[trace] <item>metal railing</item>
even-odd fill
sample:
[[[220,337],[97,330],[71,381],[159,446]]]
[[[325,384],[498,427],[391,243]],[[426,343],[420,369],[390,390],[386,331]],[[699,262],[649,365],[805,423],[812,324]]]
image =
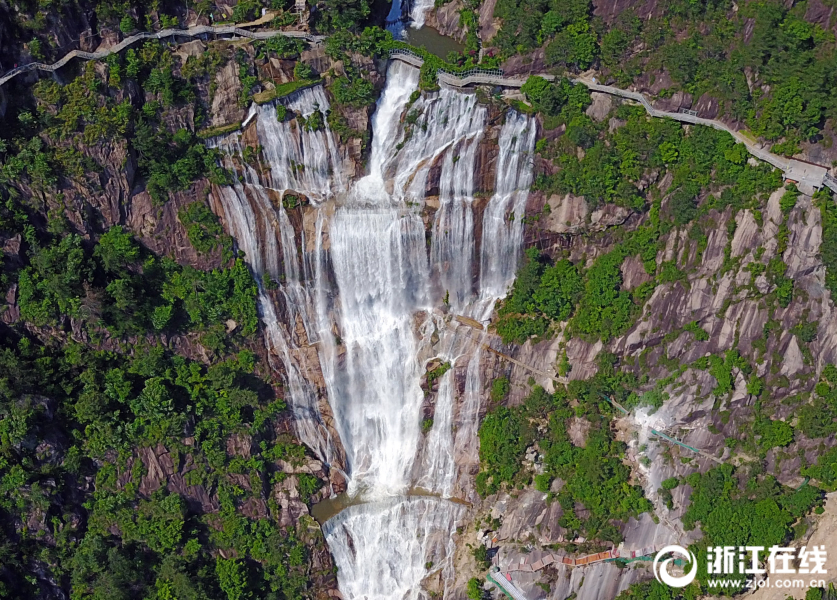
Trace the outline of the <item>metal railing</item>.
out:
[[[400,54],[412,56],[419,59],[423,61],[424,57],[412,50],[408,48],[397,47],[390,49],[389,54],[391,56],[395,54]]]
[[[97,60],[119,52],[141,40],[148,39],[160,39],[179,36],[190,37],[199,37],[209,35],[216,35],[255,39],[268,39],[279,35],[301,39],[314,43],[320,43],[325,37],[296,31],[269,31],[255,32],[232,25],[226,26],[217,26],[205,25],[192,27],[187,29],[171,28],[153,32],[141,32],[128,37],[110,48],[95,52],[87,52],[79,50],[73,50],[54,63],[50,64],[34,62],[19,66],[0,76],[0,86],[22,73],[38,70],[52,72],[62,67],[74,58],[81,58],[87,60]]]
[[[458,71],[454,69],[443,67],[437,68],[437,75],[441,74],[460,79],[464,79],[475,76],[480,76],[500,78],[504,77],[504,71],[501,69],[488,69],[476,67],[463,71]],[[395,55],[404,55],[413,57],[423,64],[425,57],[418,53],[408,48],[397,47],[390,50],[388,55],[391,57]]]
[[[461,78],[465,78],[476,75],[482,75],[494,77],[504,77],[504,72],[500,69],[491,69],[473,68],[466,71],[455,71],[441,67],[437,71],[437,73],[443,73]]]

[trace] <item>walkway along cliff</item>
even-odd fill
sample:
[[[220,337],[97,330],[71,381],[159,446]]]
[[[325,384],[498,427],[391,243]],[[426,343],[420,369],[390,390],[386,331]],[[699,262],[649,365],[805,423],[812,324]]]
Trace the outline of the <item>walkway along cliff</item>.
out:
[[[825,186],[837,193],[837,180],[829,172],[827,167],[777,155],[765,150],[756,142],[718,120],[705,119],[689,112],[672,112],[655,109],[643,94],[597,83],[592,79],[582,77],[571,79],[574,83],[584,85],[593,91],[609,94],[639,102],[652,117],[667,118],[686,123],[704,125],[727,132],[746,147],[749,153],[781,170],[787,180],[800,184],[802,191],[820,189]],[[75,58],[86,60],[101,60],[114,53],[118,53],[139,41],[149,39],[223,37],[229,39],[267,39],[281,35],[305,40],[315,44],[321,44],[326,38],[297,31],[267,30],[255,32],[242,28],[256,23],[239,26],[197,26],[186,29],[166,29],[156,32],[142,32],[126,38],[111,48],[91,53],[78,50],[72,50],[53,64],[33,63],[19,66],[0,77],[0,86],[22,73],[38,70],[53,72],[59,69]],[[505,77],[500,70],[474,69],[463,74],[453,74],[440,69],[437,75],[440,81],[450,86],[460,88],[482,84],[516,88],[522,87],[526,80],[517,78]],[[421,56],[406,49],[396,49],[390,52],[390,58],[420,68],[424,62]],[[539,74],[546,80],[554,80],[556,76],[549,74]]]

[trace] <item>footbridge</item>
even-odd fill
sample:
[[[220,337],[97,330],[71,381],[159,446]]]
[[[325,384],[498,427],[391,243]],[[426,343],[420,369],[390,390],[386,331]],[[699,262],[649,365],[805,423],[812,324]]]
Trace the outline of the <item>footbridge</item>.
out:
[[[521,589],[516,586],[512,581],[510,576],[496,571],[495,573],[487,575],[487,579],[497,587],[509,598],[516,600],[528,600],[528,599]]]
[[[650,561],[662,547],[651,546],[642,549],[627,551],[616,548],[595,554],[574,558],[562,554],[548,553],[530,564],[524,556],[518,565],[513,565],[503,572],[498,566],[493,567],[491,572],[487,575],[487,579],[501,590],[506,596],[515,600],[527,600],[525,594],[514,582],[511,574],[515,572],[535,573],[547,567],[562,565],[570,567],[581,567],[603,562],[618,562],[625,564],[640,561]],[[682,565],[684,561],[677,559],[674,564]]]

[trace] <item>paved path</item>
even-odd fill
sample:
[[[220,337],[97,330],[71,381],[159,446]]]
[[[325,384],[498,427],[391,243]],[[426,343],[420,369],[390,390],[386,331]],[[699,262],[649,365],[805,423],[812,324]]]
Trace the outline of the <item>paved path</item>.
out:
[[[708,126],[727,132],[738,142],[742,143],[752,155],[783,171],[786,179],[818,189],[825,186],[837,193],[837,180],[831,177],[826,167],[776,155],[762,148],[743,134],[716,120],[707,119],[688,113],[663,111],[654,108],[643,94],[597,83],[589,78],[575,78],[572,82],[583,84],[592,90],[633,100],[640,103],[652,117],[669,118],[683,122]],[[312,35],[306,32],[273,30],[255,32],[242,28],[266,23],[272,15],[266,15],[259,20],[239,26],[196,26],[185,29],[166,29],[156,32],[142,32],[129,37],[112,47],[94,52],[73,50],[53,64],[31,63],[17,67],[0,77],[0,86],[20,74],[37,70],[54,72],[76,57],[86,60],[98,60],[119,52],[141,40],[183,37],[196,38],[208,36],[222,36],[234,39],[246,38],[258,40],[271,38],[280,35],[301,39],[317,44],[322,43],[325,37]],[[456,75],[440,70],[437,75],[441,82],[456,87],[484,84],[520,88],[527,79],[506,77],[498,70],[474,69],[461,75]],[[401,49],[391,52],[391,57],[420,68],[424,59],[408,50]],[[555,75],[541,74],[544,79],[555,80]]]
[[[571,82],[583,84],[593,91],[622,97],[640,103],[652,117],[667,118],[687,123],[704,125],[729,133],[738,142],[744,144],[750,154],[783,171],[785,178],[818,190],[825,186],[837,193],[837,181],[829,175],[828,168],[798,160],[779,156],[764,149],[742,133],[729,127],[721,121],[702,118],[694,114],[655,109],[643,94],[597,83],[590,78],[574,78]],[[510,77],[476,70],[463,76],[458,76],[440,71],[437,76],[441,82],[454,87],[465,87],[476,84],[483,84],[519,88],[525,83],[526,79]],[[400,50],[392,53],[391,58],[419,67],[424,63],[420,56]],[[556,79],[555,75],[541,74],[543,78],[552,81]]]
[[[487,579],[501,589],[507,597],[511,598],[514,600],[528,600],[524,593],[505,574],[497,572],[497,573],[487,575]]]
[[[640,103],[652,117],[668,118],[683,122],[708,126],[728,133],[738,142],[744,144],[750,154],[770,164],[784,172],[786,178],[818,189],[826,185],[837,192],[837,184],[834,180],[826,181],[829,172],[826,167],[776,155],[762,148],[753,141],[740,132],[717,120],[701,118],[692,113],[663,111],[653,108],[643,94],[620,89],[612,86],[602,85],[585,78],[572,79],[573,83],[581,83],[594,91],[631,99]]]
[[[75,58],[87,60],[98,60],[103,59],[112,54],[120,52],[139,41],[147,39],[161,39],[173,37],[179,37],[198,38],[208,36],[220,36],[231,39],[247,38],[257,40],[269,39],[280,35],[305,40],[315,44],[321,43],[326,37],[312,35],[306,32],[271,30],[255,32],[242,28],[262,24],[261,20],[239,26],[235,25],[209,26],[196,26],[185,29],[166,29],[155,32],[142,32],[126,38],[112,47],[94,52],[87,52],[79,50],[72,50],[59,60],[53,64],[33,63],[19,66],[0,77],[0,86],[20,74],[37,70],[53,72],[59,69]]]

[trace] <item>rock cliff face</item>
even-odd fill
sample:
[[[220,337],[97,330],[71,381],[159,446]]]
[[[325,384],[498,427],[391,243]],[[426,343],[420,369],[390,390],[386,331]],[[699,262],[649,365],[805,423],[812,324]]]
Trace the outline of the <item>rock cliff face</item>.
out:
[[[571,366],[569,379],[586,379],[596,374],[599,356],[607,351],[648,381],[648,389],[678,368],[709,354],[718,355],[735,348],[752,363],[767,386],[764,407],[774,419],[793,420],[795,410],[807,400],[824,365],[837,359],[837,326],[833,317],[834,305],[824,287],[824,268],[819,257],[821,230],[819,212],[808,196],[800,195],[793,210],[785,215],[778,204],[785,190],[779,188],[761,207],[737,211],[708,212],[705,240],[694,239],[687,228],[674,228],[663,236],[656,259],[657,266],[673,260],[683,275],[678,281],[659,284],[629,331],[605,344],[577,338],[531,342],[504,350],[534,371],[484,352],[480,360],[480,416],[487,411],[490,381],[505,375],[512,381],[508,403],[518,404],[537,383],[551,391],[554,380],[537,373],[553,373],[564,348]],[[658,523],[647,513],[622,525],[623,547],[630,550],[674,543],[687,544],[698,534],[684,531],[681,520],[691,489],[683,484],[674,491],[672,510],[656,492],[664,479],[709,469],[716,464],[709,456],[727,461],[732,456],[726,441],[742,428],[752,427],[754,401],[743,373],[733,370],[733,392],[718,405],[711,392],[717,381],[706,371],[688,366],[664,389],[669,398],[656,414],[643,410],[617,420],[618,437],[630,447],[626,459],[654,506]],[[454,559],[457,589],[462,590],[470,577],[477,575],[466,544],[479,545],[491,537],[501,545],[499,564],[505,568],[546,555],[548,545],[569,543],[557,522],[563,512],[559,504],[546,502],[547,495],[531,488],[481,499],[475,493],[473,479],[479,469],[477,445],[460,448],[454,459],[463,468],[455,486],[455,496],[473,503]],[[531,192],[528,199],[525,244],[588,266],[646,218],[610,204],[591,210],[584,198]],[[640,566],[621,569],[610,563],[585,567],[550,566],[540,571],[516,576],[531,598],[563,599],[574,592],[579,599],[609,598],[649,574]],[[489,105],[489,124],[476,152],[474,222],[481,223],[485,200],[494,192],[500,112]],[[801,437],[780,452],[769,451],[766,466],[783,484],[798,485],[800,464],[815,462],[818,443]],[[310,366],[306,376],[320,392],[319,408],[336,440],[316,351],[309,347],[301,320],[292,327],[296,345],[307,354],[296,361]],[[786,275],[794,280],[794,300],[784,308],[764,298],[775,289],[758,267],[779,255],[788,266]],[[441,164],[429,164],[422,215],[428,237],[439,202]],[[316,211],[309,206],[287,210],[297,240],[304,239],[308,253],[316,236]],[[652,279],[639,257],[628,256],[621,267],[623,289],[632,290]],[[453,369],[454,415],[464,414],[469,361],[458,359]],[[652,436],[649,429],[663,430],[705,453],[699,457]],[[588,113],[595,120],[605,120],[613,106],[611,98],[596,98]],[[428,389],[421,417],[432,419],[437,409],[438,382]],[[793,327],[810,322],[818,323],[815,338],[805,343]],[[537,448],[531,448],[523,467],[537,474],[540,460]],[[337,467],[327,473],[336,492],[346,485]],[[571,434],[574,443],[583,446],[586,434],[581,420]],[[709,337],[701,341],[683,327],[695,321]],[[472,525],[488,519],[500,524],[474,532]],[[428,589],[443,589],[437,576],[424,582]],[[489,331],[484,340],[497,348],[503,345]],[[483,232],[475,227],[475,246],[480,247]],[[327,230],[321,236],[324,251],[330,248]],[[451,327],[454,321],[442,310],[439,315]],[[658,185],[663,194],[670,182],[664,178]],[[351,149],[341,143],[342,155],[351,156]],[[787,229],[787,239],[780,242],[780,228]],[[279,320],[289,320],[293,311],[285,311]],[[363,171],[357,167],[351,181]],[[549,593],[538,585],[548,583]]]
[[[274,480],[263,484],[244,474],[231,473],[221,482],[211,478],[208,464],[195,464],[192,458],[173,447],[159,446],[135,449],[121,458],[117,489],[137,489],[139,498],[147,498],[161,488],[180,495],[194,511],[207,514],[210,527],[223,528],[221,521],[213,519],[221,507],[218,485],[223,482],[246,491],[250,497],[238,510],[252,519],[273,515],[282,529],[294,528],[311,554],[307,559],[316,597],[325,597],[336,588],[333,561],[307,506],[346,486],[338,471],[331,472],[322,462],[311,458],[276,460]],[[179,214],[187,206],[195,202],[209,202],[213,185],[201,178],[186,189],[169,194],[164,201],[152,200],[138,166],[139,156],[125,139],[80,143],[74,148],[95,167],[74,178],[62,173],[61,194],[47,195],[23,186],[23,193],[43,202],[44,212],[66,218],[68,229],[78,232],[90,245],[104,230],[120,224],[147,248],[160,256],[169,256],[179,263],[207,271],[228,264],[219,248],[204,254],[193,248]],[[208,111],[197,117],[192,105],[174,105],[163,108],[161,120],[171,133],[183,128],[194,131],[196,121],[206,126],[220,126],[243,121],[248,109],[240,104],[242,86],[239,67],[232,54],[215,46],[192,41],[173,52],[184,63],[186,58],[216,52],[222,61],[216,73],[195,83],[194,91]],[[370,108],[340,108],[338,112],[352,131],[338,144],[353,179],[363,174],[365,157],[364,135],[369,128]],[[61,328],[28,328],[36,337],[62,343],[73,339],[105,351],[123,351],[124,343],[139,344],[142,340],[112,338],[105,332],[93,337],[83,325],[68,318]],[[148,335],[149,343],[159,343],[174,353],[208,364],[211,353],[204,348],[198,335]],[[294,61],[273,61],[260,66],[259,78],[264,87],[293,80]],[[27,247],[19,235],[8,239],[0,231],[0,262],[7,266],[19,265]],[[268,370],[271,357],[261,331],[250,348],[259,358],[260,375],[276,382],[279,374]],[[0,298],[0,317],[5,324],[18,326],[17,287],[12,286],[5,298]],[[252,446],[260,441],[236,435],[227,441],[228,456],[250,459]],[[298,441],[289,414],[273,420],[276,430],[264,433],[279,440]],[[334,67],[338,75],[341,68],[324,55],[321,48],[308,51],[304,58],[324,74]],[[300,236],[304,227],[311,227],[304,206],[288,212]],[[138,108],[155,97],[141,98],[129,82],[116,100],[130,99]],[[47,515],[32,515],[30,529],[50,536]],[[374,62],[364,58],[361,65],[379,86],[383,82]],[[335,483],[307,495],[312,477]],[[184,431],[180,449],[195,444],[190,425]],[[0,51],[6,40],[4,8],[0,7]],[[48,456],[63,440],[44,440],[43,456]],[[285,392],[278,384],[274,390],[278,399]],[[92,493],[93,481],[80,483]],[[227,332],[234,330],[237,324],[228,320]],[[271,199],[281,205],[279,195]],[[93,68],[106,70],[104,63]],[[305,335],[300,322],[298,334]]]
[[[779,188],[757,209],[709,211],[705,241],[694,240],[687,229],[674,228],[664,236],[655,263],[674,261],[685,276],[677,282],[660,284],[642,307],[641,316],[629,331],[606,344],[574,338],[566,343],[571,379],[587,379],[596,373],[598,356],[608,351],[649,379],[649,385],[670,375],[674,365],[686,365],[702,357],[736,349],[755,366],[755,372],[767,385],[765,408],[774,419],[793,421],[795,410],[808,399],[824,365],[837,360],[837,326],[833,317],[834,305],[824,286],[824,268],[819,255],[821,236],[820,214],[810,197],[800,194],[795,207],[785,215],[778,204],[785,190]],[[708,469],[716,464],[706,456],[697,457],[650,435],[650,428],[664,431],[722,461],[732,457],[726,441],[742,428],[752,427],[754,398],[748,392],[744,373],[733,371],[733,391],[719,406],[710,393],[717,381],[703,369],[686,368],[664,389],[670,397],[657,413],[642,412],[617,420],[620,438],[629,445],[628,458],[654,507],[659,523],[646,514],[623,525],[624,547],[630,549],[690,542],[697,533],[684,531],[680,521],[691,490],[687,484],[674,490],[672,510],[656,494],[662,480]],[[546,503],[546,495],[531,488],[478,500],[471,480],[479,468],[474,456],[460,455],[455,460],[470,465],[455,494],[473,501],[471,524],[487,517],[500,520],[500,526],[460,537],[455,563],[460,587],[475,574],[470,553],[462,549],[466,543],[478,544],[493,536],[501,543],[500,563],[504,567],[537,560],[549,545],[566,542],[557,523],[562,511],[557,503]],[[612,247],[618,230],[630,232],[641,222],[640,216],[613,205],[591,210],[583,198],[529,194],[526,243],[554,255],[563,255],[587,265]],[[531,598],[563,599],[574,592],[579,599],[609,598],[649,574],[640,565],[622,570],[609,563],[586,567],[551,566],[535,574],[517,576]],[[553,380],[489,354],[480,361],[482,414],[488,406],[488,384],[501,374],[511,378],[510,404],[517,403],[530,392],[532,381],[552,390]],[[799,467],[816,461],[819,443],[801,438],[779,452],[771,449],[766,458],[766,467],[783,485],[799,485]],[[477,154],[478,197],[474,204],[476,222],[480,222],[481,197],[492,193],[495,174],[497,127],[488,127]],[[784,308],[764,299],[775,288],[753,265],[762,264],[781,256],[794,283],[794,300]],[[542,372],[553,373],[563,343],[561,338],[507,349],[516,359]],[[630,256],[622,264],[623,289],[632,290],[652,279],[638,257]],[[425,188],[427,196],[423,216],[428,232],[438,203],[440,165],[431,165]],[[454,368],[456,414],[466,393],[466,361],[459,361]],[[297,236],[312,240],[312,211],[296,208],[301,214],[292,217]],[[817,323],[815,338],[805,343],[793,329],[801,323]],[[430,388],[423,410],[423,418],[434,417],[437,387]],[[606,117],[611,102],[598,98],[590,112],[598,120]],[[700,341],[683,326],[696,321],[709,337]],[[523,467],[538,472],[536,449]],[[572,433],[574,443],[584,444],[584,427]],[[787,227],[789,239],[780,243],[780,227]],[[536,583],[549,583],[550,592],[546,593]],[[659,188],[664,192],[669,182],[662,180]],[[477,247],[482,235],[476,230]]]
[[[819,211],[804,194],[787,216],[778,205],[784,190],[777,190],[759,209],[711,211],[705,243],[692,238],[687,229],[675,228],[665,235],[655,262],[674,261],[685,275],[676,282],[659,284],[631,330],[606,344],[575,338],[565,342],[571,380],[592,377],[602,352],[611,352],[652,383],[671,374],[671,364],[686,365],[703,356],[735,349],[748,358],[767,385],[768,408],[775,419],[792,420],[795,410],[807,400],[824,365],[837,361],[837,324],[819,253],[822,234]],[[662,479],[712,467],[713,462],[650,437],[650,427],[670,432],[688,444],[724,460],[732,455],[725,442],[735,431],[752,425],[752,399],[743,373],[734,372],[734,392],[718,407],[710,392],[716,381],[705,371],[688,367],[666,388],[669,398],[658,412],[622,418],[617,423],[636,477],[655,506],[658,524],[647,514],[622,526],[625,548],[688,542],[694,533],[684,531],[679,521],[691,489],[684,485],[674,492],[674,509],[669,510],[656,494]],[[211,269],[221,264],[220,250],[206,256],[196,253],[177,214],[186,204],[209,197],[218,214],[217,190],[203,180],[157,207],[138,180],[136,159],[125,145],[103,144],[82,149],[103,167],[94,179],[72,185],[64,194],[65,214],[74,227],[88,235],[117,223],[126,226],[152,251],[173,256],[180,263]],[[473,503],[455,560],[459,590],[475,572],[466,543],[478,544],[495,535],[503,546],[499,561],[504,567],[538,559],[549,545],[567,541],[557,524],[562,508],[532,487],[479,500],[472,481],[479,468],[475,442],[453,458],[464,467],[454,495]],[[642,217],[617,206],[591,209],[583,198],[530,193],[524,244],[589,265],[614,245],[617,231],[631,233]],[[619,569],[610,563],[581,568],[551,566],[536,574],[519,576],[530,598],[563,599],[574,593],[579,600],[611,597],[646,575],[641,568]],[[199,481],[196,466],[160,446],[138,450],[127,468],[142,464],[141,495],[166,486],[206,512],[218,511],[217,491]],[[330,482],[335,493],[344,490],[343,457],[338,455],[331,469],[310,458],[298,464],[283,462],[278,466],[286,477],[244,508],[248,516],[266,515],[268,501],[279,504],[282,526],[305,520],[309,511],[298,492],[297,475],[308,472]],[[481,247],[483,211],[495,185],[501,113],[494,105],[488,107],[488,123],[475,158],[474,246]],[[217,126],[243,121],[248,112],[238,104],[241,84],[235,62],[229,59],[201,92],[211,99],[207,124]],[[271,294],[295,341],[298,363],[311,367],[305,375],[318,391],[319,410],[332,437],[338,438],[325,394],[325,379],[301,317],[294,314],[277,291]],[[504,374],[512,381],[508,403],[517,404],[530,392],[532,379],[550,390],[553,380],[484,352],[479,363],[481,416],[488,410],[490,381]],[[816,460],[817,443],[802,438],[781,451],[769,451],[766,466],[784,484],[797,485],[800,464]],[[786,275],[794,280],[794,300],[785,308],[764,301],[772,284],[752,266],[765,263],[777,255],[789,266]],[[564,340],[560,338],[504,350],[537,371],[553,374]],[[299,247],[297,258],[313,250],[318,225],[315,210],[304,204],[286,211]],[[347,186],[365,174],[365,151],[359,137],[336,140],[341,157],[347,162]],[[439,200],[442,163],[429,164],[422,218],[429,236]],[[596,14],[609,21],[629,7],[649,16],[658,10],[656,2],[596,2]],[[638,257],[627,257],[621,267],[624,289],[632,290],[652,279]],[[456,1],[434,12],[428,23],[448,35],[460,35]],[[467,395],[468,361],[459,360],[453,370],[455,416],[465,412],[462,402]],[[702,114],[718,110],[709,98],[694,99],[683,93],[666,100],[665,108],[698,107]],[[369,132],[371,109],[338,109],[352,131]],[[293,65],[273,60],[260,75],[278,84],[289,80]],[[597,95],[587,114],[598,121],[606,118],[613,104],[609,97]],[[303,57],[320,72],[342,69],[316,49]],[[240,438],[228,441],[229,453],[248,459],[253,440]],[[480,13],[481,32],[488,37],[496,28],[488,2]],[[803,342],[793,327],[810,321],[817,324],[815,338]],[[507,64],[508,73],[536,71],[543,57],[535,54],[534,63]],[[429,389],[423,411],[424,419],[435,415],[437,387]],[[241,133],[242,145],[259,154],[252,124]],[[4,240],[4,254],[12,261],[21,248],[19,240]],[[488,517],[499,520],[501,525],[474,533],[473,523]],[[704,342],[682,328],[695,320],[709,336]],[[316,567],[327,571],[332,561],[320,546],[315,556]],[[170,113],[172,125],[195,122],[189,111]],[[381,84],[380,66],[370,60],[362,63],[377,85]],[[530,449],[524,467],[536,473],[539,459],[537,449]],[[200,355],[190,340],[172,339],[186,353]],[[276,435],[293,435],[291,421],[278,424]],[[584,445],[584,426],[570,432],[574,443]],[[779,229],[784,224],[790,234],[780,255]],[[3,319],[14,318],[14,298],[11,294]],[[251,482],[243,475],[230,482],[250,490]],[[336,589],[334,577],[321,581],[321,590]],[[274,347],[270,363],[279,370],[282,363]],[[825,7],[812,3],[818,19],[825,19]],[[500,348],[500,341],[487,332],[484,341]],[[268,200],[275,209],[284,199],[272,194]],[[331,244],[327,230],[320,239],[326,251]],[[454,327],[451,316],[440,310],[439,317]],[[545,593],[537,583],[549,583],[550,591]],[[345,349],[338,348],[338,360],[345,359]],[[313,500],[327,495],[326,487]]]
[[[462,43],[465,39],[465,31],[459,25],[459,13],[464,7],[462,0],[453,0],[442,5],[427,12],[426,21],[426,25],[436,30],[441,34],[453,38]]]
[[[673,369],[710,354],[718,355],[735,348],[755,366],[754,374],[765,382],[764,410],[774,418],[794,423],[797,410],[807,402],[824,366],[837,359],[837,329],[834,318],[834,304],[823,284],[825,270],[819,255],[821,236],[820,213],[810,197],[800,194],[791,213],[784,215],[778,203],[785,191],[779,188],[757,210],[710,212],[705,248],[678,227],[666,234],[656,264],[674,260],[686,276],[678,282],[660,284],[643,306],[641,317],[629,331],[606,344],[573,338],[566,345],[571,379],[586,379],[597,371],[597,356],[608,351],[649,379],[649,386],[670,375]],[[673,510],[667,508],[656,492],[664,479],[710,468],[716,463],[651,436],[650,429],[662,430],[720,460],[732,460],[727,440],[741,430],[753,426],[753,397],[748,392],[744,374],[734,369],[733,392],[720,403],[711,393],[717,381],[705,370],[687,368],[665,388],[670,398],[652,415],[646,409],[616,421],[621,437],[629,446],[628,458],[649,499],[654,501],[658,524],[647,514],[622,526],[623,548],[632,549],[671,543],[688,544],[697,533],[684,531],[680,520],[691,490],[688,485],[675,489]],[[547,218],[532,218],[526,238],[543,250],[589,264],[612,247],[611,232],[619,227],[630,231],[637,223],[635,215],[591,212],[583,198],[551,196],[531,193],[528,213],[540,217],[545,203],[551,208]],[[539,549],[564,540],[561,530],[554,525],[561,513],[560,505],[546,503],[546,494],[530,489],[485,499],[475,507],[476,512],[503,523],[484,535],[499,540],[501,567],[514,568],[523,559],[530,564],[539,559]],[[632,582],[649,576],[644,567],[621,569],[603,564],[589,567],[550,566],[535,574],[517,573],[514,581],[523,584],[530,598],[562,599],[575,592],[577,599],[611,598]],[[766,467],[783,485],[800,485],[799,467],[815,462],[823,441],[800,437],[788,446],[767,452]],[[781,256],[794,283],[794,299],[786,308],[764,299],[774,289],[762,273],[755,277],[753,264],[762,264]],[[530,392],[532,380],[550,390],[553,381],[516,365],[485,364],[483,381],[504,373],[512,381],[509,403],[516,403]],[[513,356],[537,370],[553,374],[559,357],[559,340],[524,344]],[[622,266],[623,288],[632,289],[650,279],[638,257],[627,257]],[[793,329],[801,323],[816,323],[816,338],[805,343]],[[708,335],[703,342],[682,327],[695,320]],[[784,224],[790,236],[781,243],[779,231]],[[549,583],[550,593],[545,593],[535,583]],[[537,456],[526,467],[537,471]],[[467,574],[468,557],[463,558],[462,567]]]

